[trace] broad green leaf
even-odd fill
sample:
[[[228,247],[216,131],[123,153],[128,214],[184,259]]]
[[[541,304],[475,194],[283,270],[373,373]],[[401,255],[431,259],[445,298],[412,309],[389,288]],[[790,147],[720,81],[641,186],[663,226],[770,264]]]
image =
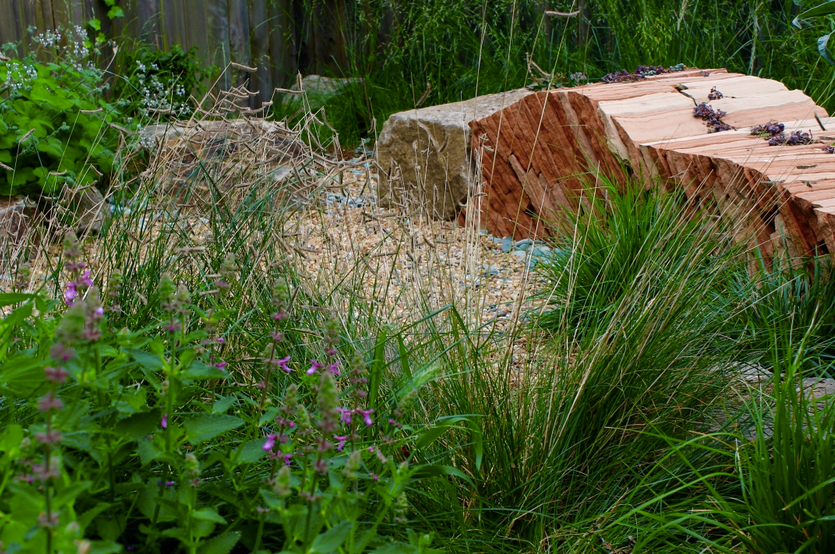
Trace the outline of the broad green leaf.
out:
[[[352,524],[350,521],[343,521],[322,534],[318,535],[311,545],[310,553],[319,554],[329,554],[335,552],[342,544],[350,531]]]
[[[263,449],[264,439],[259,440],[255,440],[245,443],[241,451],[238,462],[243,463],[252,463],[256,462],[263,457],[267,453]]]
[[[199,520],[215,522],[216,523],[225,524],[226,520],[221,516],[212,508],[203,508],[192,513],[192,517]]]
[[[0,373],[0,388],[4,389],[15,396],[27,398],[33,395],[40,389],[46,390],[46,382],[44,376],[44,362],[34,357],[28,356],[19,356],[3,363]]]
[[[212,409],[212,413],[225,413],[228,409],[234,405],[237,399],[235,395],[234,394],[221,398],[214,402]]]
[[[135,414],[118,422],[114,428],[114,432],[118,435],[127,437],[133,440],[139,440],[152,433],[159,427],[161,419],[161,414],[159,410],[148,412]]]
[[[196,380],[225,379],[228,377],[228,373],[222,369],[212,366],[210,366],[200,361],[195,361],[185,370],[180,372],[178,375],[181,379]]]
[[[88,21],[88,25],[93,29],[96,31],[101,31],[101,22],[98,18],[93,18]]]
[[[19,303],[24,301],[35,297],[35,294],[19,293],[0,293],[0,307],[3,307]],[[2,161],[1,157],[0,161]]]
[[[835,14],[835,2],[831,0],[802,12],[792,21],[792,25],[798,28],[802,28],[801,20],[812,18]]]
[[[23,428],[18,424],[12,424],[7,426],[3,429],[2,438],[0,438],[0,450],[12,454],[13,459],[16,455],[16,452],[20,449],[21,443],[24,437]]]
[[[122,8],[117,6],[113,6],[107,13],[108,18],[112,20],[118,18],[124,17],[124,12]]]
[[[192,418],[184,422],[189,441],[193,444],[209,440],[221,434],[239,427],[243,425],[244,421],[238,417],[221,414],[204,414]]]
[[[166,365],[161,355],[152,354],[143,350],[132,349],[128,351],[137,363],[144,368],[154,371],[162,371]]]
[[[240,532],[233,532],[218,536],[204,542],[198,547],[197,554],[229,554],[242,536]]]

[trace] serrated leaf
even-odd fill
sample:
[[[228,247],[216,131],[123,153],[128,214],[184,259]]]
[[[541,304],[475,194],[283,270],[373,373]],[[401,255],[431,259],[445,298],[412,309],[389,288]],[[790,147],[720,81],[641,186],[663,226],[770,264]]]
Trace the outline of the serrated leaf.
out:
[[[311,545],[310,553],[319,554],[330,554],[336,551],[342,544],[350,531],[352,524],[350,521],[343,521],[322,534],[318,535]]]
[[[210,521],[216,523],[225,524],[226,520],[221,516],[212,508],[203,508],[192,513],[192,517],[196,519],[206,521]]]
[[[243,425],[244,421],[238,417],[221,414],[205,414],[197,416],[185,421],[183,424],[186,430],[189,441],[193,444],[209,440],[223,433],[227,432]]]
[[[117,435],[121,435],[126,436],[133,440],[138,440],[152,433],[159,425],[161,418],[159,410],[150,412],[135,414],[118,422],[114,429]]]
[[[108,18],[112,20],[119,18],[124,17],[124,12],[122,8],[117,6],[113,6],[107,13]]]
[[[129,352],[136,362],[140,364],[143,368],[153,371],[162,371],[166,364],[160,355],[136,349],[131,349]]]
[[[229,554],[240,539],[242,533],[238,532],[233,532],[218,536],[204,542],[198,547],[197,554]]]
[[[222,369],[212,366],[210,366],[200,361],[195,361],[185,370],[179,373],[178,375],[181,379],[196,380],[223,379],[228,378],[228,373]]]
[[[214,402],[212,409],[212,413],[225,413],[228,409],[234,405],[237,399],[235,395],[228,395],[230,396],[223,397]]]
[[[238,461],[241,463],[252,463],[256,462],[263,457],[267,453],[263,449],[264,439],[260,440],[255,440],[247,442],[242,448]]]

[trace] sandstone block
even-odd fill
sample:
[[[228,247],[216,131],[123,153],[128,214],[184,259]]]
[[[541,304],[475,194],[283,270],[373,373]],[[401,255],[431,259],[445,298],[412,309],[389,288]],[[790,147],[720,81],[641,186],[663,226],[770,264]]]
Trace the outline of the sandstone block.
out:
[[[419,207],[434,218],[453,219],[458,215],[469,191],[476,181],[477,175],[471,142],[470,122],[493,114],[531,94],[526,88],[492,95],[482,96],[466,101],[411,110],[393,114],[384,125],[377,143],[380,180],[378,187],[378,201],[384,206],[402,205],[408,209]]]

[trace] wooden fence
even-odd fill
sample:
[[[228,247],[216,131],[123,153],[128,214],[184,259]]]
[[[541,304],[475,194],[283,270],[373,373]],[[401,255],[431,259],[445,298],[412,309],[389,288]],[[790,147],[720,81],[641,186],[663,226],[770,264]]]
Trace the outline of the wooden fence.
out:
[[[339,73],[339,67],[345,67],[346,49],[340,30],[345,28],[346,0],[320,0],[316,2],[297,0],[118,0],[116,4],[124,10],[126,16],[110,21],[107,16],[108,8],[103,0],[0,0],[0,44],[15,42],[23,44],[25,49],[28,43],[28,29],[34,27],[40,32],[62,26],[85,25],[93,18],[101,20],[103,33],[122,42],[140,40],[164,50],[179,44],[185,51],[195,46],[203,63],[225,68],[230,61],[256,68],[254,74],[232,69],[223,75],[219,84],[222,88],[246,83],[249,89],[259,91],[257,102],[269,100],[275,87],[288,85],[299,69],[312,73],[330,72]]]

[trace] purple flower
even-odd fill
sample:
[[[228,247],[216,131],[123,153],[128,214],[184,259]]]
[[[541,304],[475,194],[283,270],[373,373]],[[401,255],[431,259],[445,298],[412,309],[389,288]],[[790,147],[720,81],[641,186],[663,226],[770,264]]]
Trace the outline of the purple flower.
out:
[[[343,449],[345,444],[348,437],[347,436],[333,435],[333,438],[337,440],[338,442],[337,449],[336,447],[337,452],[341,452]]]
[[[269,434],[268,436],[267,434],[267,439],[264,443],[262,447],[263,451],[269,451],[273,449],[275,445],[275,439],[278,437],[274,434]]]
[[[339,407],[336,408],[340,412],[341,416],[340,422],[350,425],[352,422],[352,417],[353,413],[351,409]]]
[[[50,348],[50,356],[55,359],[64,362],[66,362],[76,357],[76,351],[72,348],[65,345],[59,342],[54,345]]]
[[[318,372],[317,371],[323,367],[319,362],[315,360],[311,360],[311,366],[306,372],[307,375],[313,375]]]
[[[224,361],[216,364],[214,366],[220,369],[224,369],[227,364],[228,363]]]
[[[290,360],[290,356],[286,357],[278,360],[276,360],[276,364],[287,373],[291,373],[292,371],[287,365]]]
[[[373,422],[370,416],[370,414],[374,412],[374,411],[375,410],[371,409],[366,410],[358,409],[357,412],[363,416],[363,419],[366,426],[372,426]]]
[[[45,379],[50,382],[61,384],[65,382],[69,376],[69,372],[59,366],[54,368],[52,367],[46,367],[44,370],[45,375]]]
[[[64,405],[60,398],[55,397],[54,391],[51,390],[46,393],[47,394],[38,400],[38,408],[40,412],[45,413],[53,411],[60,411]]]
[[[338,360],[328,366],[329,371],[335,376],[339,376],[340,375],[339,366],[339,362]]]
[[[65,302],[69,307],[73,302],[77,295],[77,290],[75,282],[68,282],[66,286],[66,290],[64,296]]]
[[[160,424],[161,428],[166,429],[167,429],[168,423],[167,418],[168,420],[168,418],[167,414],[163,414]]]
[[[61,432],[54,429],[44,433],[36,433],[35,436],[36,439],[40,444],[52,446],[60,443],[63,439]]]
[[[88,268],[88,270],[78,278],[77,284],[81,285],[85,287],[92,287],[94,283],[90,278],[91,272]]]

